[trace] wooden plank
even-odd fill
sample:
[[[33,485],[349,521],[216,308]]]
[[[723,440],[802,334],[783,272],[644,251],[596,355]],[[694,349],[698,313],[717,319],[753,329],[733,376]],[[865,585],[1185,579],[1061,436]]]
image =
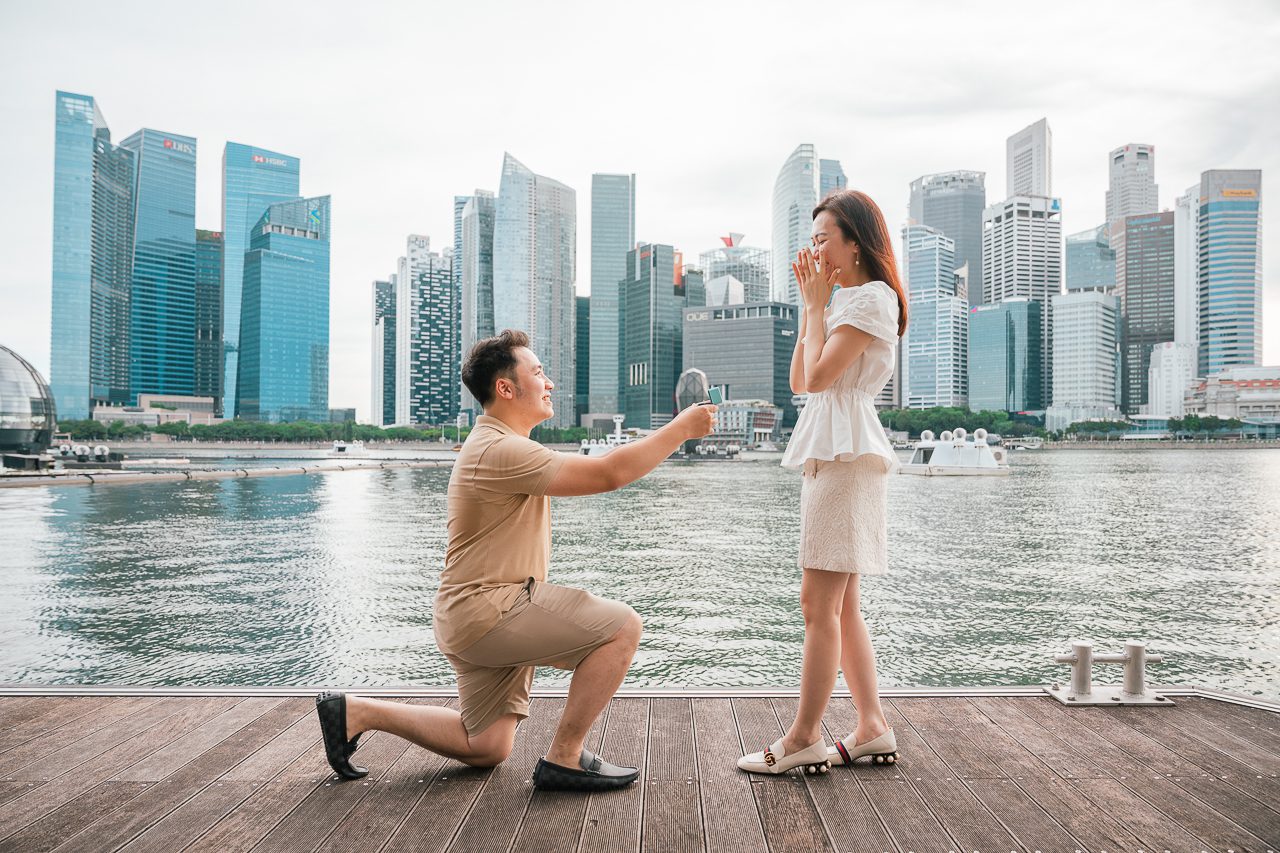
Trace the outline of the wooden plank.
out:
[[[445,758],[416,745],[410,745],[371,789],[323,842],[318,849],[322,851],[377,850],[387,841],[422,797],[446,762]],[[456,706],[456,700],[431,699],[414,699],[408,704],[425,705]]]
[[[706,850],[728,853],[763,853],[767,848],[749,777],[736,767],[736,759],[742,753],[731,701],[726,698],[701,698],[693,701],[695,742],[698,759],[699,791],[701,800]]]
[[[0,728],[0,750],[7,751],[78,720],[88,717],[101,709],[117,703],[103,697],[72,697],[64,698],[38,697],[38,702],[29,707],[12,722]]]
[[[129,697],[102,706],[92,712],[14,747],[0,755],[0,762],[5,768],[0,774],[6,776],[38,760],[81,741],[90,735],[109,727],[154,704],[159,700],[153,697]]]
[[[526,812],[512,847],[512,851],[532,851],[536,853],[551,853],[555,851],[577,851],[589,797],[575,792],[541,791],[534,789]],[[609,710],[607,705],[605,710],[594,722],[584,742],[584,748],[603,755],[600,746]]]
[[[190,699],[169,698],[161,700],[80,740],[65,746],[15,771],[13,775],[20,779],[45,780],[56,778],[107,753],[122,754],[119,748],[126,743],[148,747],[145,752],[135,754],[128,763],[138,760],[206,719],[234,706],[240,700],[229,697],[207,697]],[[126,763],[122,761],[116,772]]]
[[[298,719],[264,745],[245,758],[221,777],[222,781],[239,782],[264,782],[275,779],[283,769],[290,766],[302,756],[318,746],[318,758],[323,761],[324,755],[320,728],[312,700],[302,700],[306,709]],[[318,782],[328,771],[327,761],[322,768],[316,767],[315,772],[306,774]]]
[[[339,780],[334,776],[315,788],[278,823],[262,836],[262,840],[252,849],[257,853],[270,853],[280,851],[312,850],[320,844],[381,778],[410,745],[407,741],[385,732],[369,733],[369,745],[361,748],[362,763],[369,768],[368,776],[358,780]]]
[[[642,783],[620,791],[591,796],[588,800],[581,838],[581,853],[608,853],[639,850],[641,842],[641,826],[645,789]],[[611,703],[600,752],[612,762],[644,769],[648,742],[650,700],[642,698],[615,698]]]
[[[164,709],[165,701],[140,713],[147,716],[154,709],[161,718],[143,731],[105,751],[88,761],[80,762],[74,758],[66,759],[67,771],[42,786],[0,807],[0,839],[15,832],[100,783],[116,775],[120,768],[142,759],[170,741],[197,727],[206,719],[236,704],[238,699],[219,698],[184,700]],[[175,707],[178,713],[168,714]]]
[[[248,782],[252,794],[183,850],[194,853],[246,853],[291,810],[316,788],[316,782],[290,780],[264,783]]]
[[[1148,793],[1149,788],[1161,783],[1171,783],[1209,806],[1216,812],[1255,836],[1265,840],[1269,848],[1280,849],[1280,816],[1274,803],[1269,806],[1251,797],[1242,796],[1237,788],[1225,780],[1207,776],[1198,778],[1179,777],[1168,780],[1153,780],[1137,786],[1130,781],[1130,786],[1148,799],[1161,804],[1167,801]],[[1172,795],[1164,794],[1168,799],[1173,799]]]
[[[1024,746],[1017,738],[1004,730],[1001,724],[992,720],[966,698],[939,700],[938,707],[965,735],[967,742],[984,753],[1006,778],[1023,779],[1031,777],[1040,778],[1053,773],[1052,769]]]
[[[1224,805],[1227,811],[1243,816],[1252,824],[1260,812],[1270,812],[1272,831],[1280,829],[1280,823],[1275,812],[1249,797],[1243,797],[1223,780],[1206,778],[1196,780],[1206,796],[1197,798],[1181,785],[1182,779],[1143,778],[1129,779],[1125,786],[1214,850],[1257,850],[1266,846],[1262,839],[1220,810]]]
[[[704,849],[704,842],[693,728],[692,704],[688,698],[654,698],[651,705],[648,755],[643,780],[645,786],[643,822],[641,836],[643,851],[692,851]]]
[[[228,813],[236,791],[243,790],[236,803],[246,798],[253,790],[209,784],[249,753],[254,751],[298,716],[300,703],[273,698],[256,703],[251,698],[231,709],[246,718],[256,707],[258,716],[134,800],[126,815],[88,826],[82,835],[64,845],[64,853],[79,850],[114,849],[137,841],[143,849],[174,849],[166,840],[176,835],[186,841],[192,840]],[[224,729],[231,727],[225,712],[202,729],[211,730],[220,719]],[[164,757],[164,764],[171,764],[174,753]]]
[[[1229,780],[1232,784],[1265,804],[1280,803],[1280,779],[1263,775],[1260,769],[1233,758],[1183,731],[1164,718],[1161,712],[1167,709],[1115,708],[1115,720],[1143,734],[1193,763],[1197,768],[1189,773],[1175,774],[1196,776],[1205,773]]]
[[[1012,835],[1011,843],[1015,841],[1028,850],[1068,853],[1081,849],[1081,844],[1063,824],[1058,815],[1049,813],[1022,787],[1033,782],[1045,784],[1057,777],[1047,774],[1038,774],[1032,777],[1023,777],[1017,780],[970,780],[967,787],[999,822],[1007,835]],[[952,834],[959,836],[966,845],[964,849],[987,849],[975,842],[971,847],[965,834],[953,830]],[[991,849],[1004,849],[1005,840],[991,829],[1000,846],[991,845]],[[950,827],[951,821],[940,813],[944,822]]]
[[[255,784],[243,782],[215,782],[200,791],[120,849],[129,853],[168,853],[185,847],[239,806],[257,789]]]
[[[132,800],[148,787],[147,783],[124,783],[102,782],[63,804],[4,840],[0,848],[13,851],[48,851],[55,848],[70,835],[77,833],[87,824],[103,816],[126,812]]]
[[[1177,706],[1213,723],[1219,727],[1274,754],[1280,754],[1280,713],[1242,706],[1219,700],[1196,697],[1178,697]]]
[[[1076,838],[1083,849],[1097,851],[1136,850],[1141,847],[1141,841],[1086,797],[1068,780],[1055,777],[1021,779],[1018,785],[1061,825]],[[1013,830],[1021,837],[1022,833],[1014,825]],[[1075,777],[1076,778],[1103,778],[1093,776]]]
[[[1201,772],[1196,766],[1118,720],[1089,714],[1090,708],[1065,708],[1051,698],[1043,703],[1028,703],[1020,709],[1063,737],[1068,737],[1079,752],[1118,778],[1134,775],[1192,775]],[[1108,712],[1114,709],[1095,709]]]
[[[862,780],[870,802],[874,805],[899,851],[955,851],[960,849],[928,807],[921,795],[910,782],[903,780]]]
[[[0,698],[0,726],[8,728],[19,724],[40,712],[46,707],[47,697],[25,696],[8,696]]]
[[[1252,769],[1257,773],[1273,777],[1280,773],[1280,755],[1270,751],[1251,740],[1238,736],[1221,726],[1222,720],[1209,719],[1179,705],[1160,709],[1159,722],[1167,724],[1181,733],[1178,741],[1185,743],[1182,736],[1188,736],[1197,740],[1214,750]],[[1149,715],[1131,713],[1144,709],[1136,708],[1124,708],[1122,718],[1127,722],[1133,719],[1145,722]]]
[[[751,774],[751,783],[766,840],[771,850],[800,851],[830,850],[834,849],[803,779],[794,770],[785,774],[773,775]],[[733,700],[743,752],[753,752],[769,746],[782,734],[781,725],[768,699],[749,698]]]
[[[1113,817],[1141,841],[1143,850],[1204,850],[1202,842],[1177,825],[1164,814],[1116,780],[1096,779],[1077,779],[1072,783],[1105,812]]]
[[[458,828],[469,813],[490,775],[490,770],[470,767],[449,759],[444,763],[434,782],[423,782],[429,787],[384,847],[381,853],[442,853],[455,836]]]
[[[42,783],[32,782],[8,781],[0,781],[0,805],[25,794],[29,792]]]
[[[534,699],[530,707],[530,716],[522,725],[513,751],[509,759],[491,771],[486,784],[460,826],[457,836],[447,849],[452,852],[507,850],[518,832],[532,793],[531,774],[537,759],[546,754],[564,705],[563,699]]]
[[[1111,775],[1041,723],[1024,712],[1022,707],[1028,703],[1057,702],[1051,698],[976,697],[970,700],[972,705],[998,725],[1054,773],[1064,778],[1104,778]]]
[[[1019,846],[1010,833],[974,794],[968,785],[981,780],[972,780],[968,783],[954,778],[950,780],[922,779],[913,783],[928,807],[962,850],[1014,850]],[[1015,809],[1023,819],[1032,819],[1028,809]],[[1040,846],[1038,841],[1031,849]]]
[[[171,741],[145,758],[128,766],[114,778],[118,781],[159,781],[188,764],[198,756],[244,727],[261,715],[284,700],[277,697],[256,697],[247,698],[196,728]],[[219,774],[230,768],[226,766]]]
[[[951,700],[929,698],[894,699],[894,706],[906,719],[920,736],[959,778],[1005,778],[1006,774],[980,749],[972,743],[961,729],[945,714],[943,709],[938,703]]]
[[[827,833],[837,850],[870,849],[885,851],[893,848],[893,843],[854,771],[844,766],[833,768],[825,774],[803,777],[810,797],[813,801]],[[799,709],[799,700],[794,698],[772,700],[773,709],[780,722],[786,723],[795,718]],[[846,697],[835,710],[841,721],[855,715],[851,702]],[[895,765],[878,765],[877,770],[891,770]],[[829,712],[837,700],[833,697],[828,706]],[[828,733],[827,740],[833,741]]]

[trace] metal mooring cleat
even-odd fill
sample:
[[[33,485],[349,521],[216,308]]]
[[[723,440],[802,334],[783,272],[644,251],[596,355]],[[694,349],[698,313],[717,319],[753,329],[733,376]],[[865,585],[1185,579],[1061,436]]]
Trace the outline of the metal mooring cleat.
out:
[[[1126,641],[1123,654],[1094,655],[1092,642],[1079,640],[1072,642],[1072,653],[1054,656],[1055,663],[1071,663],[1072,673],[1070,684],[1066,686],[1056,683],[1044,689],[1065,705],[1081,706],[1112,705],[1175,705],[1173,701],[1146,688],[1146,663],[1162,663],[1162,655],[1147,655],[1145,642],[1130,639]],[[1094,663],[1119,663],[1124,665],[1123,685],[1092,685],[1092,671]]]

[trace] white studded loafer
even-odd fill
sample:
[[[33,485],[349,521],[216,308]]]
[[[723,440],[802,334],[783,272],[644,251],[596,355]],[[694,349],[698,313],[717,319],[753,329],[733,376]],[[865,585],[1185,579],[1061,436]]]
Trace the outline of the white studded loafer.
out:
[[[763,751],[743,756],[738,759],[737,766],[744,771],[763,774],[780,774],[797,767],[803,767],[805,772],[811,774],[826,773],[831,764],[824,740],[820,739],[810,746],[791,755],[786,755],[782,746],[783,740],[779,739]]]
[[[894,732],[891,728],[878,737],[861,744],[856,744],[852,732],[834,746],[829,748],[827,756],[833,766],[851,765],[856,759],[870,755],[873,764],[895,764],[899,757]]]

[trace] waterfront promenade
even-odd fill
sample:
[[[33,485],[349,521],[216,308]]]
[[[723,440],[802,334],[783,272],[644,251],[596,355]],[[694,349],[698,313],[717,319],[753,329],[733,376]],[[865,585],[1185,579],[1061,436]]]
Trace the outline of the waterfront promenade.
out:
[[[1280,844],[1280,712],[1224,701],[1210,690],[1170,689],[1175,707],[1066,708],[1034,688],[885,691],[887,713],[897,733],[902,761],[896,765],[834,768],[827,775],[746,776],[733,767],[736,756],[774,740],[795,711],[794,692],[756,689],[693,692],[631,691],[617,697],[589,735],[588,747],[643,768],[641,780],[625,791],[587,796],[533,791],[528,775],[548,745],[564,694],[551,689],[538,693],[509,760],[494,770],[466,769],[381,732],[365,736],[358,757],[372,770],[365,780],[338,783],[328,771],[310,699],[303,691],[95,690],[11,688],[0,695],[0,851],[273,851],[349,850],[480,851],[983,851],[1269,851]],[[835,700],[826,718],[827,738],[841,737],[855,722],[847,700]],[[449,691],[370,691],[419,703],[453,702]]]

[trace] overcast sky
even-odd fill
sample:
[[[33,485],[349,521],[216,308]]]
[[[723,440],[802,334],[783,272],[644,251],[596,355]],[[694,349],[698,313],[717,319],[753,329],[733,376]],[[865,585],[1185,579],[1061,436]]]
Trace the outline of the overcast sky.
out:
[[[1280,4],[1264,0],[1223,4],[1176,2],[1140,7],[1101,2],[1027,3],[664,3],[381,3],[23,3],[0,4],[0,341],[48,372],[55,89],[95,96],[117,142],[142,126],[198,137],[197,227],[220,230],[220,161],[226,140],[258,145],[301,157],[301,193],[333,196],[330,404],[370,416],[371,282],[390,273],[409,233],[428,234],[435,249],[452,244],[452,196],[498,187],[503,151],[578,190],[578,293],[589,290],[590,176],[593,172],[636,172],[638,240],[672,243],[691,261],[730,231],[744,232],[746,244],[769,247],[771,190],[778,168],[797,143],[814,142],[821,157],[841,160],[850,184],[877,199],[895,233],[905,217],[909,181],[922,174],[959,168],[986,171],[988,202],[1004,197],[1005,137],[1044,116],[1053,130],[1053,184],[1063,203],[1064,234],[1083,230],[1103,220],[1108,150],[1131,141],[1154,144],[1162,209],[1211,168],[1262,168],[1264,211],[1280,199]],[[1280,365],[1280,227],[1265,230],[1264,362]]]

